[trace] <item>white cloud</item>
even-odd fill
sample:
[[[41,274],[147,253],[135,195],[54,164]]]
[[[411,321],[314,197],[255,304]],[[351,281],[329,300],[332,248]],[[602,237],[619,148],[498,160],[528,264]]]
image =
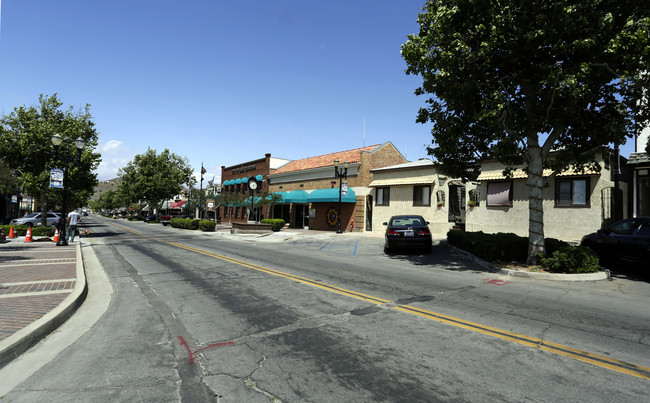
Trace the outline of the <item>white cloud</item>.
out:
[[[102,156],[102,160],[96,172],[100,181],[117,178],[119,169],[124,167],[132,160],[135,153],[131,150],[124,146],[124,143],[118,140],[110,140],[109,142],[98,144],[98,149]]]

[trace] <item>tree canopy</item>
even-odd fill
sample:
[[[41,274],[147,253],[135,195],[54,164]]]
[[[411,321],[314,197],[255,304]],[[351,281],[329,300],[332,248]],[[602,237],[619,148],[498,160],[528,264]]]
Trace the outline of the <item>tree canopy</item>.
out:
[[[41,200],[42,210],[46,210],[49,203],[62,204],[62,190],[49,188],[50,168],[56,167],[63,168],[62,162],[55,160],[51,139],[54,134],[59,134],[63,139],[58,155],[69,154],[72,158],[78,155],[73,141],[79,137],[86,141],[79,160],[74,160],[68,167],[68,181],[64,184],[67,188],[68,204],[70,208],[80,207],[87,203],[97,182],[96,175],[93,171],[99,165],[101,154],[93,152],[97,145],[98,135],[90,113],[90,104],[77,111],[72,107],[65,110],[61,108],[63,104],[55,94],[51,96],[40,95],[39,105],[27,107],[23,106],[17,107],[8,115],[0,118],[0,156],[18,176],[25,192]]]
[[[185,184],[189,182],[192,174],[192,170],[187,160],[173,153],[166,149],[158,155],[155,150],[149,149],[145,153],[136,155],[132,161],[128,163],[126,167],[122,168],[118,174],[122,179],[118,189],[127,203],[139,203],[140,211],[147,205],[157,208],[161,206],[163,202],[183,192]]]
[[[529,259],[544,249],[543,237],[542,188],[551,177],[542,178],[543,168],[559,170],[571,165],[579,166],[591,162],[606,144],[622,144],[647,124],[649,115],[648,100],[644,95],[650,81],[647,71],[650,54],[650,22],[646,0],[554,1],[429,0],[419,16],[420,33],[411,35],[402,47],[402,56],[407,64],[406,74],[420,75],[423,80],[415,95],[428,95],[427,106],[420,109],[417,119],[420,123],[432,122],[433,141],[428,150],[442,169],[451,175],[472,179],[478,176],[481,160],[496,159],[509,167],[522,164],[526,167],[530,192]]]

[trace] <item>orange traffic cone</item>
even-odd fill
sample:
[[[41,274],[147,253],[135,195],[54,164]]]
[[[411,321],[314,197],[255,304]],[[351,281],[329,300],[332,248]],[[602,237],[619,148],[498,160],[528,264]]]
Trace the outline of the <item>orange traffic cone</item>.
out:
[[[14,228],[12,225],[10,228],[9,238],[16,238],[16,236],[14,232]]]
[[[25,239],[24,243],[25,242],[31,242],[33,241],[32,237],[32,233],[31,228],[28,228],[27,231]]]
[[[60,238],[59,232],[58,227],[55,232],[55,233],[54,237],[53,242],[57,242],[61,239]]]

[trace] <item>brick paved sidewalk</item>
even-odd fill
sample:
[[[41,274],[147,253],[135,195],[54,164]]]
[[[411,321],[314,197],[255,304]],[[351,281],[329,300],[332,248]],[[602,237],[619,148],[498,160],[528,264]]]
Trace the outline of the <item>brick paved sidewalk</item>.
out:
[[[4,244],[0,244],[0,342],[42,317],[60,304],[74,289],[76,281],[76,246],[73,242],[68,246],[57,247],[53,242],[36,242],[26,243],[20,238]]]

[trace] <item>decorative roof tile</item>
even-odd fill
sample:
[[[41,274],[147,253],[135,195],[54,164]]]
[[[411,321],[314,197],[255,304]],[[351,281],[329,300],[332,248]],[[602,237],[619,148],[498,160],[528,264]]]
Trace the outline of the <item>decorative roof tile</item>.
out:
[[[345,162],[352,163],[360,162],[360,153],[363,151],[370,152],[382,145],[380,144],[345,151],[341,151],[324,155],[297,160],[292,161],[284,165],[272,173],[275,174],[311,169],[323,167],[332,166],[335,159],[339,160],[341,165]]]

